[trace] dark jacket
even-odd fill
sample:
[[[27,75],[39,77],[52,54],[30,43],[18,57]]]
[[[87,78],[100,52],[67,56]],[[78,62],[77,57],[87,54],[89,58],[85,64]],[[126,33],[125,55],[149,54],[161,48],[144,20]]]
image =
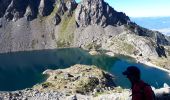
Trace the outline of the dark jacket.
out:
[[[151,88],[150,85],[147,84],[142,81],[140,81],[136,83],[132,86],[131,90],[132,88],[132,100],[154,100],[154,93]]]

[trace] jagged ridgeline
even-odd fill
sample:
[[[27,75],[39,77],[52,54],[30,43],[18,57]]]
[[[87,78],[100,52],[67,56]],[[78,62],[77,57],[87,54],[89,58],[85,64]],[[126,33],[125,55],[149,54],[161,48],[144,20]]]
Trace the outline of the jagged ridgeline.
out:
[[[48,49],[60,48],[67,47],[80,47],[84,49],[102,49],[111,51],[115,53],[140,55],[149,56],[166,56],[170,55],[170,53],[165,52],[170,49],[163,46],[170,46],[170,38],[158,32],[149,30],[141,27],[134,23],[130,21],[129,17],[122,12],[118,12],[103,0],[83,0],[78,4],[73,0],[0,0],[0,53],[15,51],[35,50]]]

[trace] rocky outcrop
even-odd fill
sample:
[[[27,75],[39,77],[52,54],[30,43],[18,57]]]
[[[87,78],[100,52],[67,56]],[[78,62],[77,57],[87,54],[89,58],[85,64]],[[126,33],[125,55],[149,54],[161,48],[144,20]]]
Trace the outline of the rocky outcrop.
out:
[[[129,17],[127,17],[124,13],[120,12],[117,12],[105,2],[103,1],[105,0],[83,0],[78,6],[76,10],[75,16],[77,24],[81,27],[85,27],[89,25],[96,25],[94,24],[99,25],[105,27],[108,25],[120,26],[121,25],[126,24],[131,21],[130,20]]]
[[[68,0],[66,3],[66,0],[61,0],[58,6],[58,12],[60,15],[64,15],[65,12],[68,11],[68,16],[72,15],[74,10],[76,9],[77,5],[76,1],[74,0]],[[59,2],[59,1],[58,0],[58,2]]]
[[[84,94],[94,94],[94,92],[98,92],[103,91],[106,89],[110,90],[114,88],[115,86],[114,79],[113,75],[110,74],[106,72],[101,70],[94,66],[80,65],[76,65],[72,66],[70,68],[57,70],[47,70],[43,73],[46,74],[49,76],[45,83],[44,81],[41,85],[35,86],[35,90],[36,89],[43,91],[52,90],[61,91],[65,91],[65,93],[73,94],[77,93]]]
[[[54,7],[53,8],[54,0],[40,0],[39,8],[39,12],[40,16],[45,16],[49,15],[52,11]]]

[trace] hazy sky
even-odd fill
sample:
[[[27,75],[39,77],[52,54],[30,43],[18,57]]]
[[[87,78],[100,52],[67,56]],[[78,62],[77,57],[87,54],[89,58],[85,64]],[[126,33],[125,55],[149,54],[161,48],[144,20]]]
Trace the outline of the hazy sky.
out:
[[[149,17],[166,16],[170,16],[170,0],[104,0],[107,2],[116,10],[118,11],[125,12],[128,16],[133,17]],[[80,0],[76,0],[77,2],[82,1]]]

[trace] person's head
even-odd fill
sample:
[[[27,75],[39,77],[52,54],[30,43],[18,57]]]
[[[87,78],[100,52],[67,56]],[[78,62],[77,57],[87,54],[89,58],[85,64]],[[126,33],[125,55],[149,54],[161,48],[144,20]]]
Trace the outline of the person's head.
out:
[[[140,70],[135,66],[129,66],[123,73],[123,75],[127,76],[127,77],[131,82],[135,82],[140,80]]]

